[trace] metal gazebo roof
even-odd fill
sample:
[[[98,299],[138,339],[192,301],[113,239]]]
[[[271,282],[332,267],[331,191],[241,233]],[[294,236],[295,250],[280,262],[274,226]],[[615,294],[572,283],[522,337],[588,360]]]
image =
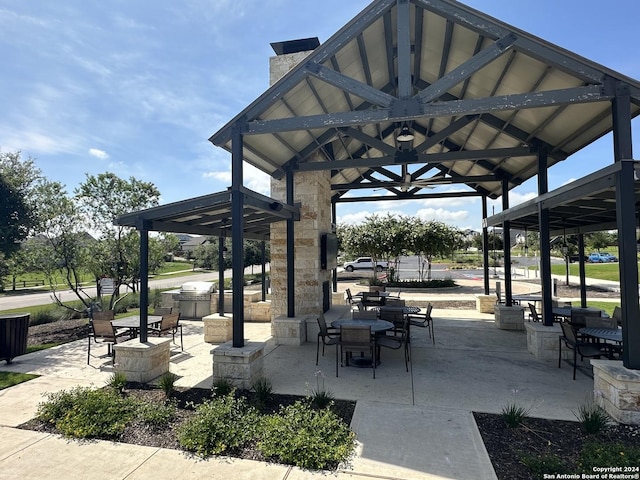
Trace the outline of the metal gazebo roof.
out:
[[[142,222],[146,222],[146,230],[155,231],[198,234],[213,236],[229,236],[232,224],[231,213],[232,192],[229,190],[160,206],[120,216],[115,222],[119,225],[134,227],[139,227]],[[257,240],[268,240],[270,233],[270,223],[290,219],[299,220],[299,208],[295,206],[290,206],[242,187],[244,199],[243,218],[245,238]]]
[[[232,128],[239,128],[243,136],[243,160],[279,179],[285,171],[331,169],[335,201],[350,189],[383,186],[400,197],[412,197],[430,184],[464,183],[475,193],[494,198],[503,194],[501,182],[507,180],[509,190],[538,174],[537,153],[543,148],[548,156],[547,167],[563,160],[612,130],[611,99],[623,89],[632,96],[632,118],[640,113],[640,83],[453,0],[376,0],[209,139],[213,143],[231,152]],[[406,123],[415,136],[413,142],[397,142],[397,134]]]

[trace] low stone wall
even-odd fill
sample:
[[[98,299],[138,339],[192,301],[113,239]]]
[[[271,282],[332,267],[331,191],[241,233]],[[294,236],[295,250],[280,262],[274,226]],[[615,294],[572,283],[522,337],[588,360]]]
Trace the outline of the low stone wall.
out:
[[[626,369],[621,361],[605,360],[595,360],[591,360],[594,374],[594,402],[606,410],[609,415],[619,423],[640,425],[640,371]]]
[[[297,346],[301,345],[307,341],[307,335],[306,322],[307,316],[299,317],[285,317],[283,316],[275,318],[272,322],[272,334],[278,345],[293,345]]]
[[[233,336],[233,315],[220,316],[218,313],[206,316],[202,319],[204,326],[204,340],[206,343],[219,344],[232,340]]]

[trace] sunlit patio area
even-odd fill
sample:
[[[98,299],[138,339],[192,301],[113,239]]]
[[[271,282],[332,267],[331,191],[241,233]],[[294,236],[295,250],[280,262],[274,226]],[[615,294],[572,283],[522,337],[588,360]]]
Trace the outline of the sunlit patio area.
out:
[[[525,332],[496,329],[493,315],[467,310],[434,309],[433,314],[436,341],[433,345],[426,329],[414,328],[411,333],[411,362],[406,373],[402,350],[384,350],[374,380],[370,368],[340,367],[339,376],[335,375],[335,346],[329,346],[315,366],[316,338],[310,338],[301,346],[277,345],[272,337],[270,323],[245,323],[247,341],[265,342],[263,375],[272,381],[274,392],[304,395],[317,388],[324,388],[332,392],[336,398],[358,400],[352,425],[358,439],[358,451],[349,472],[380,478],[496,478],[472,416],[473,411],[499,413],[504,406],[515,403],[530,408],[532,416],[556,419],[574,420],[573,411],[592,397],[593,383],[588,359],[582,363],[575,382],[571,380],[571,367],[565,364],[559,369],[555,360],[540,361],[527,351]],[[7,435],[15,431],[11,429],[33,417],[44,393],[81,385],[103,386],[115,370],[104,346],[92,349],[95,355],[88,366],[86,360],[86,339],[16,358],[5,370],[40,374],[39,378],[3,391],[0,397],[0,430]],[[170,371],[178,375],[177,387],[212,387],[212,350],[219,347],[203,342],[203,324],[199,321],[181,321],[184,327],[184,351],[172,342]],[[350,314],[349,307],[340,305],[327,312],[327,322]],[[68,442],[66,449],[84,448],[80,443]],[[184,455],[184,462],[194,462]]]

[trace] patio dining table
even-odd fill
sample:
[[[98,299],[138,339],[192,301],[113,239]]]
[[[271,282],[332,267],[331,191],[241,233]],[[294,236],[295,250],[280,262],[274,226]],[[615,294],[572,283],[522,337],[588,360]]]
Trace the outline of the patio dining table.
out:
[[[556,317],[562,317],[570,319],[572,316],[572,312],[581,311],[588,311],[599,312],[604,317],[608,317],[608,314],[599,309],[595,308],[586,307],[571,307],[567,306],[565,307],[554,307],[552,310],[553,315]]]
[[[380,312],[386,311],[389,312],[400,312],[404,314],[404,315],[420,313],[421,309],[420,307],[412,306],[383,306],[374,308]]]
[[[131,333],[131,337],[137,337],[140,329],[140,315],[133,315],[131,316],[123,317],[119,319],[112,320],[111,323],[113,327],[120,328],[127,328]],[[147,318],[147,326],[154,326],[162,322],[162,316],[156,315],[149,315]]]
[[[604,340],[613,341],[613,342],[622,343],[622,329],[618,328],[589,327],[579,329],[579,333],[588,336]]]

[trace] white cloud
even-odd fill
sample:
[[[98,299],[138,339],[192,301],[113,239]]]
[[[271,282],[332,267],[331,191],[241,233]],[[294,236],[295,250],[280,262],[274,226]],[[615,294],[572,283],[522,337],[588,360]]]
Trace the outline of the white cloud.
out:
[[[252,165],[245,163],[243,167],[243,184],[248,188],[264,195],[270,195],[270,177],[266,174]],[[203,174],[203,178],[211,178],[219,181],[227,185],[230,185],[232,180],[230,166],[228,170],[207,172]]]
[[[450,223],[458,224],[459,223],[468,221],[469,212],[465,210],[460,210],[456,211],[439,208],[436,209],[432,208],[425,208],[417,211],[415,216],[427,221],[434,220],[449,224]]]
[[[94,148],[90,148],[88,153],[92,156],[93,156],[102,160],[108,159],[109,155],[103,150],[98,149]]]

